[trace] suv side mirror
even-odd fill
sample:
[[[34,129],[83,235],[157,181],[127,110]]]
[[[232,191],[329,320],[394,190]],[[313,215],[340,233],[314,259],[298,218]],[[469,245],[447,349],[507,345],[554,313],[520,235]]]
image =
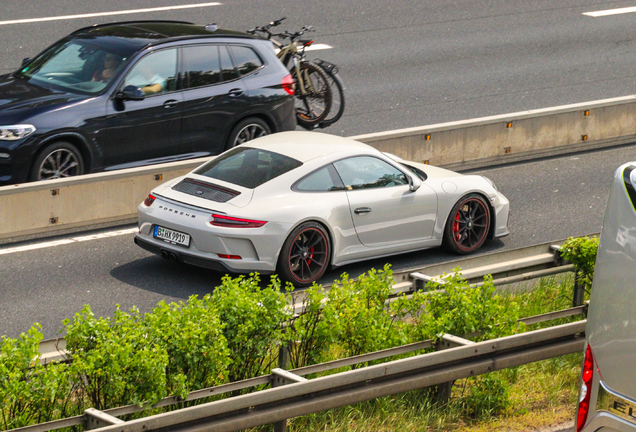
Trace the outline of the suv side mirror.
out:
[[[116,99],[125,100],[132,100],[136,101],[143,100],[145,96],[141,88],[132,85],[128,85],[118,92],[115,96]]]
[[[407,175],[409,186],[410,191],[414,192],[415,191],[419,189],[421,185],[421,182],[419,178],[413,176]]]

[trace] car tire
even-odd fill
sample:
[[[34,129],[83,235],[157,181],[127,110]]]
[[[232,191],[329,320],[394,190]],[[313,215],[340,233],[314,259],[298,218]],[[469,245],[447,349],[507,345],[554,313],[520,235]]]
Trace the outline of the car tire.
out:
[[[268,124],[260,118],[255,117],[251,117],[240,121],[240,122],[235,125],[230,134],[226,144],[225,151],[251,140],[271,134],[271,130]]]
[[[295,228],[290,234],[281,248],[278,261],[278,273],[282,280],[292,283],[296,287],[306,287],[321,278],[329,267],[331,252],[331,246],[328,233],[321,224],[314,222],[306,222]]]
[[[72,177],[84,174],[84,162],[81,153],[75,145],[64,141],[60,141],[50,145],[43,149],[33,163],[30,175],[30,181],[48,180],[51,179]]]
[[[458,254],[463,255],[472,253],[479,249],[486,241],[490,229],[491,219],[491,215],[489,207],[483,197],[477,194],[470,194],[461,198],[454,206],[449,215],[445,226],[443,243],[449,251]]]

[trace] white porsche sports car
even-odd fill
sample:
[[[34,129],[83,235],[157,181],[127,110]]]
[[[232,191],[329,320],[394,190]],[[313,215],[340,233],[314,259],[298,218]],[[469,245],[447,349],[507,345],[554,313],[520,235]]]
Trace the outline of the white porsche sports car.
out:
[[[486,240],[507,235],[509,202],[497,189],[491,180],[477,175],[463,175],[428,165],[406,161],[351,139],[313,132],[286,132],[260,138],[227,151],[185,175],[156,187],[139,207],[139,231],[135,238],[136,245],[171,260],[226,272],[259,272],[265,274],[277,272],[281,278],[299,287],[306,286],[319,279],[330,266],[340,266],[358,261],[444,245],[458,254],[468,254],[480,248]]]

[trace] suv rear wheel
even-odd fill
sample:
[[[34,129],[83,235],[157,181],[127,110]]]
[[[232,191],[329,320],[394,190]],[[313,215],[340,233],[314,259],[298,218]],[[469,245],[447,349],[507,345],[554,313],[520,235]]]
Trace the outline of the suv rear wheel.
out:
[[[271,129],[267,123],[259,118],[255,117],[251,117],[240,121],[232,130],[228,139],[225,150],[229,149],[246,142],[263,136],[271,134]]]

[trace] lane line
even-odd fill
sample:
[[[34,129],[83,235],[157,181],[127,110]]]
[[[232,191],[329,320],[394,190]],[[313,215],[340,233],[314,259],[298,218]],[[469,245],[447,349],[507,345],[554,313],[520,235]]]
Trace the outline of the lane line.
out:
[[[92,235],[76,237],[72,238],[39,243],[11,248],[4,249],[0,249],[0,255],[2,255],[14,253],[54,247],[62,245],[99,239],[131,234],[138,232],[138,228],[131,228],[127,229],[111,231]]]
[[[583,13],[583,15],[594,17],[599,17],[613,15],[621,14],[632,13],[636,12],[636,7],[624,7],[626,8],[621,8],[606,10],[591,12]]]
[[[319,50],[332,49],[333,47],[329,45],[325,44],[313,44],[310,46],[305,48],[305,51],[315,51]],[[276,53],[277,53],[281,50],[277,48],[276,48],[275,49]]]
[[[23,19],[3,21],[0,21],[0,25],[4,25],[30,23],[39,22],[76,19],[94,17],[119,15],[128,14],[145,13],[161,11],[198,8],[223,5],[222,3],[216,2],[210,2],[208,3],[204,3],[184,5],[150,8],[104,12],[73,15],[47,17],[39,18]]]

